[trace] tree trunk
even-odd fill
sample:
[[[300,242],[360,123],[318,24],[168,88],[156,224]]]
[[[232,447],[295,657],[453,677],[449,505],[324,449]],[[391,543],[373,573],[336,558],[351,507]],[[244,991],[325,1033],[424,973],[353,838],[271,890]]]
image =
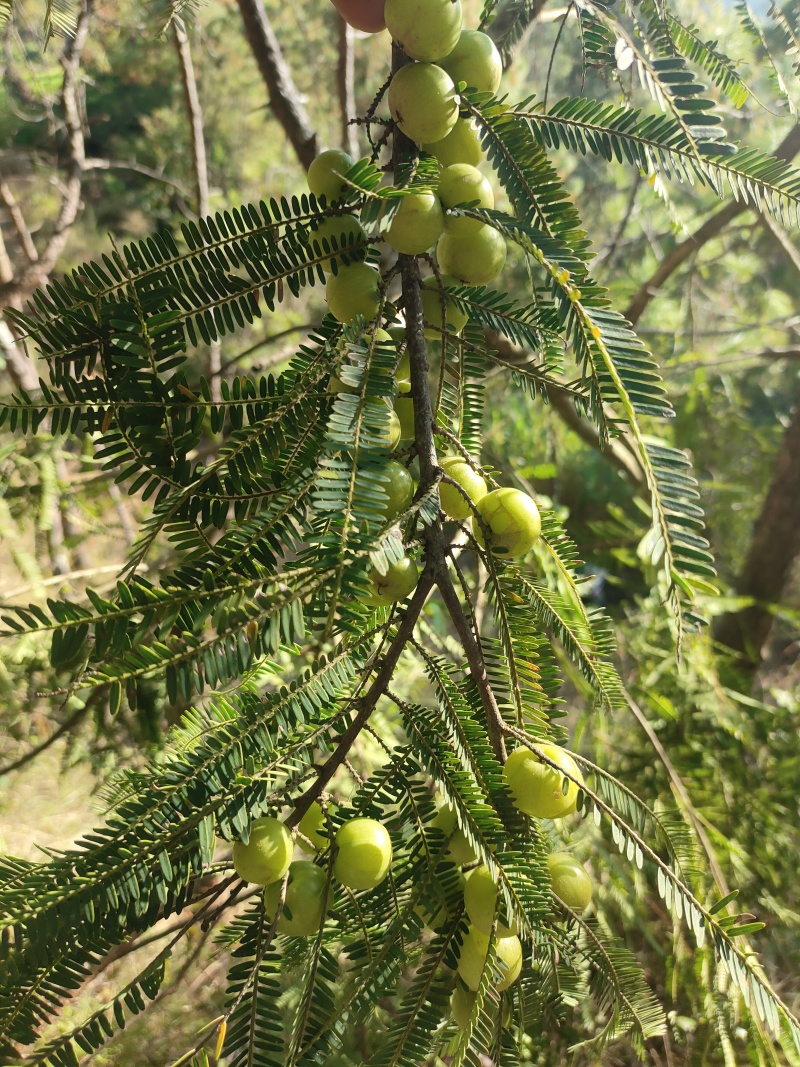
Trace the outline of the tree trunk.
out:
[[[720,642],[738,654],[745,668],[751,672],[756,670],[762,659],[762,649],[771,629],[773,616],[769,606],[780,600],[800,550],[800,398],[798,398],[790,425],[785,434],[774,466],[772,480],[757,520],[745,560],[735,584],[736,594],[753,598],[757,602],[737,612],[728,613],[720,618],[715,635]]]

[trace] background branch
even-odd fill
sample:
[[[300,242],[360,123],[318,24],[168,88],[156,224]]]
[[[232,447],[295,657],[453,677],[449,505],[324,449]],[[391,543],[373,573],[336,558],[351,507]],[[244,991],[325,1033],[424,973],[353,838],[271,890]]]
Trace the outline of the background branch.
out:
[[[197,213],[200,218],[207,217],[210,213],[208,172],[203,117],[189,39],[182,19],[177,15],[172,20],[173,32],[180,65],[185,104],[190,128]],[[210,341],[206,371],[206,376],[210,384],[212,399],[218,402],[220,398],[221,345],[218,339]]]
[[[320,150],[317,136],[293,80],[289,66],[284,57],[261,0],[237,0],[244,25],[246,36],[269,94],[271,109],[290,141],[302,166],[307,169]]]
[[[339,40],[337,74],[337,84],[341,121],[341,147],[355,159],[359,154],[357,125],[351,122],[356,116],[354,85],[354,63],[353,28],[339,16]]]
[[[642,285],[624,313],[632,325],[636,324],[650,303],[670,276],[687,260],[710,241],[721,234],[732,220],[751,208],[743,201],[732,200],[713,215],[693,234],[677,245],[662,261],[646,283]],[[800,125],[794,125],[773,154],[778,159],[788,163],[800,150]]]

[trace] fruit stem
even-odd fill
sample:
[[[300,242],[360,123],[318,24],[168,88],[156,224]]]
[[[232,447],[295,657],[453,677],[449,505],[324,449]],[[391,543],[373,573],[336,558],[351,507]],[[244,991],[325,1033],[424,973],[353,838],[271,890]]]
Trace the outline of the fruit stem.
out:
[[[406,341],[409,354],[411,377],[411,395],[414,411],[415,442],[420,468],[420,484],[418,495],[428,492],[442,477],[436,450],[433,412],[428,379],[429,367],[424,331],[424,317],[421,299],[419,265],[416,257],[401,254],[399,258],[406,325]],[[472,677],[477,687],[485,710],[490,740],[496,757],[505,763],[504,721],[489,681],[478,642],[463,609],[447,566],[447,543],[440,523],[436,522],[424,530],[427,567],[433,575],[456,631],[462,643]],[[419,153],[416,146],[395,126],[393,145],[393,166],[396,173],[400,164],[415,161]],[[392,70],[394,74],[409,61],[397,44],[393,46]]]
[[[412,636],[415,625],[429,594],[435,583],[431,567],[426,567],[407,606],[394,638],[382,657],[379,669],[369,690],[358,703],[358,711],[342,734],[339,742],[330,757],[317,771],[317,779],[299,799],[284,824],[291,828],[296,826],[313,802],[318,799],[338,768],[344,763],[355,740],[368,721],[380,696],[386,691],[403,650]]]

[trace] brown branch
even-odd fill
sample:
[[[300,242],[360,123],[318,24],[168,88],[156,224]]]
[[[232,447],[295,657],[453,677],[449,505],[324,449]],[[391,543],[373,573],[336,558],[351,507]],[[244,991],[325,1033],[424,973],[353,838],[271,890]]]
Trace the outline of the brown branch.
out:
[[[737,654],[746,672],[755,672],[761,661],[763,648],[773,623],[773,613],[770,606],[779,602],[800,549],[800,399],[798,399],[790,424],[784,436],[773,469],[771,482],[755,525],[743,564],[734,584],[737,595],[750,598],[756,602],[740,611],[727,613],[719,618],[715,631],[717,640]]]
[[[0,283],[5,284],[12,282],[14,274],[13,268],[2,233],[0,230]]]
[[[451,577],[445,568],[438,573],[437,582],[438,588],[463,647],[472,678],[479,692],[487,717],[489,737],[496,756],[501,763],[505,763],[506,753],[504,738],[505,724],[487,675],[481,651],[470,624],[465,614]]]
[[[84,160],[84,171],[122,169],[132,171],[168,185],[174,188],[188,199],[190,195],[185,185],[181,182],[157,170],[134,161],[114,160],[96,157],[89,157]]]
[[[172,21],[173,31],[180,65],[185,104],[190,128],[195,186],[196,207],[199,217],[204,218],[210,214],[209,187],[203,115],[193,63],[189,39],[182,19],[176,15]],[[212,401],[220,400],[221,346],[219,340],[213,340],[209,347],[206,371],[206,376],[210,384]]]
[[[5,180],[0,177],[0,198],[5,206],[16,232],[19,244],[28,262],[35,263],[39,258],[37,250],[21,210],[11,189]]]
[[[354,158],[358,157],[358,132],[356,124],[351,122],[356,116],[354,85],[354,62],[353,29],[343,18],[338,17],[339,39],[337,74],[337,84],[340,110],[341,130],[341,142],[343,149]]]
[[[85,149],[83,123],[81,111],[81,80],[80,67],[83,53],[88,37],[89,26],[93,8],[93,0],[82,0],[74,35],[66,43],[60,59],[63,72],[60,101],[66,138],[65,143],[67,179],[63,189],[60,209],[51,234],[38,259],[27,266],[13,282],[0,287],[0,305],[19,305],[27,299],[35,288],[45,284],[68,241],[72,228],[80,213],[82,180],[85,161]]]
[[[596,427],[580,415],[567,390],[559,389],[557,385],[548,382],[546,386],[550,404],[566,426],[591,447],[600,453],[614,466],[621,471],[637,491],[643,492],[647,490],[646,478],[635,453],[625,446],[623,438],[603,442]],[[486,329],[485,334],[487,346],[498,351],[509,364],[524,363],[530,359],[530,353],[509,341],[506,337]]]
[[[196,206],[199,216],[204,217],[209,214],[209,190],[207,168],[207,161],[202,112],[197,85],[189,40],[182,19],[176,16],[172,21],[173,31],[179,60],[185,104],[189,122],[192,147]]]
[[[4,319],[0,318],[0,353],[15,387],[29,392],[39,390],[40,384],[37,369],[33,361],[26,354],[19,344],[10,327]]]
[[[0,768],[0,779],[26,765],[45,751],[77,725],[93,707],[93,701],[87,701],[85,705],[79,708],[67,719],[45,740],[32,748],[16,759]]]
[[[679,267],[711,240],[720,235],[734,218],[752,207],[743,201],[731,201],[713,215],[692,235],[676,246],[662,261],[646,283],[642,285],[624,313],[633,326],[638,322],[645,310],[667,280]],[[800,125],[794,125],[775,151],[775,158],[788,163],[800,150]]]
[[[318,770],[316,780],[298,801],[285,823],[291,827],[297,825],[312,803],[320,796],[338,768],[343,765],[355,740],[366,725],[378,700],[386,691],[403,650],[411,637],[417,621],[434,583],[431,567],[426,567],[419,581],[394,638],[384,654],[381,665],[369,690],[359,703],[359,710],[341,736],[339,742],[331,755]]]
[[[318,139],[292,78],[290,69],[284,57],[261,0],[237,0],[244,25],[246,36],[269,94],[271,109],[288,137],[302,165],[306,170],[319,152]]]

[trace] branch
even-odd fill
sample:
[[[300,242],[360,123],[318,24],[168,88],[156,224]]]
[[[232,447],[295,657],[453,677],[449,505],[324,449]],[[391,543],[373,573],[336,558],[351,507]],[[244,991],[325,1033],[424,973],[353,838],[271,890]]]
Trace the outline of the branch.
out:
[[[34,289],[45,283],[67,243],[73,226],[80,212],[82,179],[85,162],[85,145],[80,103],[80,64],[87,40],[94,0],[82,0],[74,35],[67,41],[60,60],[63,72],[60,100],[66,134],[67,179],[64,189],[60,210],[51,235],[39,258],[28,266],[13,283],[0,287],[0,304],[16,304],[24,301]]]
[[[717,885],[720,896],[725,897],[729,895],[730,890],[712,844],[688,792],[660,739],[642,710],[626,691],[625,697],[630,710],[639,723],[660,759],[670,779],[673,789],[684,808],[690,822],[706,854],[710,869]]]
[[[271,110],[287,135],[303,167],[307,170],[319,151],[318,139],[292,78],[291,72],[281,50],[261,0],[237,0],[249,44],[269,93]]]
[[[134,161],[114,160],[95,157],[85,158],[84,171],[95,170],[125,169],[145,176],[173,187],[189,200],[189,192],[183,183],[166,175],[159,171]]]
[[[692,235],[679,244],[664,258],[650,278],[639,290],[627,308],[625,315],[632,325],[636,324],[652,300],[666,281],[683,263],[724,230],[734,218],[751,208],[745,202],[733,200],[713,215]],[[794,125],[774,153],[775,157],[784,162],[790,162],[800,149],[800,125]]]
[[[350,120],[356,119],[356,111],[354,87],[354,65],[353,28],[339,15],[339,40],[337,78],[341,126],[341,143],[343,148],[351,157],[358,158],[358,127]]]
[[[35,263],[38,259],[38,252],[35,245],[22,213],[11,189],[4,179],[0,178],[0,198],[7,210],[15,230],[21,249],[30,263]]]
[[[378,700],[386,691],[403,650],[411,637],[418,618],[434,585],[434,578],[430,567],[425,568],[394,637],[383,657],[380,668],[367,694],[361,699],[358,711],[342,735],[334,751],[317,773],[317,779],[298,801],[285,823],[291,827],[297,825],[310,806],[323,792],[336,771],[345,761],[355,740],[366,725]]]
[[[193,158],[196,206],[199,217],[206,217],[209,213],[209,193],[206,151],[203,124],[203,118],[189,41],[182,19],[176,16],[172,22],[174,35],[181,71],[181,77],[187,114],[189,119]]]
[[[199,218],[210,215],[209,188],[203,116],[188,36],[182,19],[176,15],[172,22],[175,41],[179,59],[185,104],[190,127],[195,184],[196,206]],[[210,384],[212,401],[217,401],[221,398],[220,383],[221,359],[221,346],[218,339],[210,342],[206,370],[206,376]]]
[[[567,390],[562,390],[549,381],[546,385],[549,402],[567,427],[621,471],[637,491],[645,491],[647,487],[646,479],[636,455],[623,442],[625,438],[611,439],[604,445],[595,426],[580,415]],[[486,329],[485,334],[487,346],[497,350],[509,364],[523,363],[530,359],[530,353],[499,334]]]

